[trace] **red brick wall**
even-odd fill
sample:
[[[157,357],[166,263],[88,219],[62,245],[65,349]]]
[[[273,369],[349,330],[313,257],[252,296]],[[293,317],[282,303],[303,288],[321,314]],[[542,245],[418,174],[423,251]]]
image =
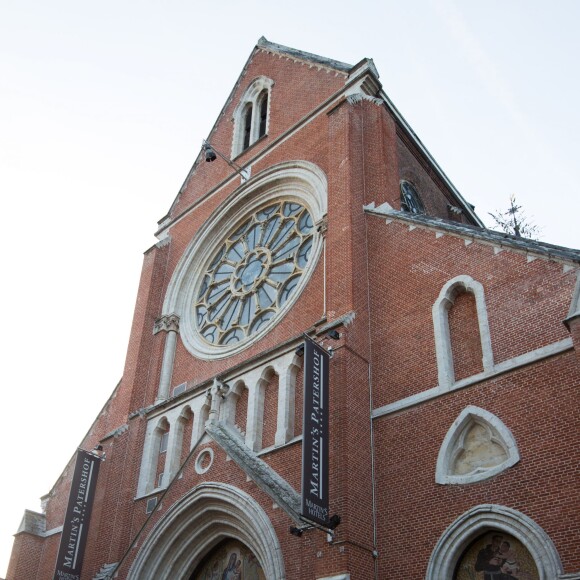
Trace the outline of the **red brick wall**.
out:
[[[375,420],[375,435],[379,523],[380,578],[423,578],[430,555],[438,539],[452,522],[471,507],[481,504],[501,504],[522,512],[541,526],[554,542],[566,571],[572,572],[580,569],[580,555],[577,548],[580,537],[577,523],[579,464],[576,460],[580,442],[577,424],[579,366],[576,357],[570,352],[460,391],[454,392],[415,407]],[[476,405],[498,416],[514,435],[522,460],[513,467],[488,480],[468,485],[440,485],[435,483],[435,467],[441,443],[452,423],[467,405]],[[400,557],[409,553],[413,557]]]
[[[462,292],[455,297],[454,302],[448,313],[448,318],[453,359],[455,380],[457,381],[474,375],[483,371],[482,352],[475,298],[471,292]]]
[[[474,242],[466,246],[463,239],[447,235],[437,238],[432,230],[418,228],[410,231],[407,225],[394,221],[388,225],[380,217],[368,216],[370,278],[373,282],[370,288],[374,372],[375,382],[382,387],[375,390],[374,406],[379,407],[436,386],[438,382],[432,314],[432,308],[444,284],[459,275],[468,275],[483,285],[495,363],[501,362],[567,338],[569,334],[561,321],[566,317],[575,283],[574,271],[564,273],[561,264],[540,259],[528,263],[525,255],[508,250],[495,254],[492,246]]]
[[[290,520],[215,443],[204,443],[194,454],[152,518],[120,572],[122,579],[153,526],[190,490],[204,482],[218,481],[233,485],[254,497],[269,516],[280,542],[288,579],[308,580],[349,570],[352,580],[372,578],[377,564],[379,578],[423,578],[431,550],[447,526],[468,509],[480,503],[498,503],[523,512],[543,527],[555,543],[567,571],[578,570],[575,479],[578,475],[577,399],[579,358],[571,351],[374,421],[374,442],[371,430],[370,411],[436,386],[438,380],[431,308],[445,282],[459,275],[469,275],[484,286],[494,357],[498,363],[569,337],[563,324],[576,280],[573,272],[564,273],[560,263],[539,259],[530,262],[525,255],[505,249],[497,255],[491,246],[447,235],[437,238],[434,232],[364,214],[363,204],[388,202],[398,208],[400,177],[418,184],[429,214],[447,217],[447,191],[397,136],[394,122],[385,109],[371,102],[341,103],[317,117],[270,152],[265,150],[274,139],[344,85],[344,76],[259,52],[254,56],[210,138],[215,147],[228,156],[231,146],[233,109],[248,84],[260,73],[273,78],[269,135],[240,155],[239,164],[253,159],[252,175],[283,161],[299,159],[315,163],[328,177],[328,227],[325,250],[297,304],[262,339],[233,357],[211,361],[192,357],[178,339],[172,386],[187,381],[190,389],[322,323],[355,313],[338,342],[323,339],[337,349],[331,363],[331,512],[343,517],[332,544],[321,531],[306,531],[300,539],[289,534]],[[148,417],[132,413],[155,403],[166,333],[153,334],[153,322],[159,316],[170,279],[193,236],[239,185],[239,178],[206,195],[232,172],[226,163],[200,163],[170,212],[173,218],[197,202],[193,210],[172,226],[168,242],[145,253],[123,381],[82,444],[87,449],[113,429],[127,422],[130,430],[104,440],[107,457],[100,474],[83,578],[91,579],[103,564],[119,561],[146,520],[146,498],[135,499]],[[437,453],[450,424],[469,403],[495,413],[515,435],[522,461],[489,481],[465,486],[442,486],[434,483]],[[481,371],[481,347],[473,298],[468,294],[458,297],[449,317],[457,379]],[[41,540],[18,536],[10,568],[15,578],[51,578],[60,534]],[[262,455],[263,459],[296,489],[300,490],[301,445],[299,441]],[[62,524],[72,473],[70,465],[54,488],[47,511],[48,529]],[[266,386],[263,446],[271,445],[275,438],[278,377]],[[201,476],[193,470],[197,454],[208,446],[215,451],[214,465]],[[302,432],[302,373],[297,374],[295,434]],[[245,389],[237,404],[235,421],[245,432],[248,403]],[[377,509],[373,516],[371,465],[375,458]],[[377,515],[378,560],[373,559],[373,517]],[[186,456],[191,436],[191,419],[185,429],[182,458]],[[12,571],[38,564],[38,573],[27,569],[25,577]]]
[[[15,536],[11,557],[7,573],[7,580],[33,579],[38,577],[38,568],[44,542],[41,538],[27,533],[22,533]]]

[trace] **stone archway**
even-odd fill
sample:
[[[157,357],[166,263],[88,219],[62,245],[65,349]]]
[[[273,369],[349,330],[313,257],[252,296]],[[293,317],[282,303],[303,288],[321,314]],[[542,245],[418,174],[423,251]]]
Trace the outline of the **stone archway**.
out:
[[[533,558],[539,580],[553,580],[561,575],[562,567],[556,548],[544,530],[530,518],[524,514],[505,506],[490,504],[483,504],[472,508],[455,520],[444,532],[437,543],[431,555],[426,574],[426,580],[440,580],[444,578],[453,578],[457,565],[463,558],[467,548],[480,536],[488,532],[495,534],[508,534],[521,543]]]
[[[155,526],[144,543],[128,574],[128,580],[187,580],[207,554],[220,543],[227,539],[238,540],[256,555],[267,579],[284,580],[285,576],[283,559],[279,543],[271,522],[264,511],[254,499],[243,491],[226,484],[212,482],[199,485],[177,502]]]

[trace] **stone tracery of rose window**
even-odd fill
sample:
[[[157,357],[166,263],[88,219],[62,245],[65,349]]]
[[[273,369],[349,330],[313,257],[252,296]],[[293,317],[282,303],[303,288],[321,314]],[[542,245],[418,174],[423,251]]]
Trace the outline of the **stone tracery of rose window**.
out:
[[[197,294],[194,310],[198,331],[205,341],[214,345],[227,345],[242,341],[256,333],[272,320],[287,301],[297,286],[307,266],[313,242],[314,229],[312,217],[305,207],[295,202],[283,201],[267,205],[246,218],[219,246],[218,250],[213,254]]]

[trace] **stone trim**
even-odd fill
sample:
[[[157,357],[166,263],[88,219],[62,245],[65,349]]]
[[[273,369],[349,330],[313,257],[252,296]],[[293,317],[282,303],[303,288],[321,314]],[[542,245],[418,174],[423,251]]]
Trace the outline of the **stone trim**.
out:
[[[36,512],[31,510],[25,509],[22,519],[16,534],[27,533],[41,537],[45,537],[46,531],[46,515],[42,513]]]
[[[179,325],[180,317],[176,314],[167,314],[162,316],[155,321],[154,326],[153,333],[154,335],[162,331],[168,332],[172,331],[175,332],[179,332]]]
[[[245,113],[248,106],[252,106],[252,113],[250,137],[248,148],[259,139],[260,113],[258,105],[259,103],[259,98],[263,91],[267,91],[267,114],[265,135],[267,135],[269,126],[271,103],[271,90],[274,85],[274,80],[264,76],[260,76],[253,80],[244,92],[235,109],[233,115],[233,121],[234,125],[231,152],[231,159],[235,159],[239,155],[244,152]]]
[[[346,99],[349,104],[352,105],[359,103],[363,101],[368,101],[378,106],[384,105],[384,101],[380,98],[375,97],[362,93],[355,93],[348,95]]]
[[[432,308],[432,312],[435,335],[435,344],[440,388],[449,390],[455,382],[451,341],[448,320],[448,311],[452,305],[459,289],[472,293],[475,297],[482,354],[482,358],[484,373],[492,370],[494,366],[490,332],[483,286],[468,275],[460,275],[448,281],[443,287],[438,298]]]
[[[157,580],[161,578],[188,578],[206,555],[225,537],[235,539],[246,545],[256,555],[268,580],[285,580],[285,569],[281,548],[271,521],[258,503],[250,495],[228,484],[209,482],[197,486],[172,506],[154,527],[143,544],[127,575],[127,580]]]
[[[188,449],[199,439],[203,430],[203,423],[207,418],[207,402],[205,396],[198,396],[180,406],[168,410],[162,415],[156,416],[150,419],[147,424],[141,464],[138,485],[135,499],[139,499],[166,487],[173,478],[179,469],[183,444],[184,422],[188,420],[193,421],[192,432],[192,439]],[[169,436],[166,454],[163,482],[161,486],[157,488],[156,473],[159,456],[159,449],[162,433],[166,424],[169,428]],[[191,412],[192,416],[188,416]]]
[[[394,413],[399,411],[436,398],[440,396],[484,381],[497,376],[540,361],[573,349],[573,340],[568,338],[497,364],[488,372],[481,373],[457,382],[448,389],[443,389],[439,386],[429,389],[375,409],[372,413],[373,419]]]
[[[214,452],[211,447],[207,447],[203,449],[198,454],[194,464],[195,470],[199,475],[206,473],[211,467],[213,463],[214,457]],[[205,455],[209,456],[209,464],[205,467],[202,466],[203,460]]]
[[[564,321],[569,330],[569,322],[578,317],[580,317],[580,269],[577,273],[577,278],[576,283],[567,317]]]
[[[98,573],[93,577],[93,580],[110,580],[112,574],[115,570],[118,564],[118,563],[103,564],[100,569]]]
[[[270,201],[281,200],[295,201],[306,207],[315,224],[327,213],[327,179],[321,169],[312,163],[304,161],[282,162],[263,171],[237,189],[206,223],[198,231],[183,254],[170,281],[163,305],[164,316],[174,312],[181,317],[180,335],[186,349],[196,357],[207,359],[221,359],[240,352],[259,340],[271,329],[273,324],[284,316],[296,301],[313,273],[322,253],[323,238],[318,232],[314,234],[310,259],[307,267],[291,297],[278,312],[270,323],[247,339],[229,346],[213,346],[199,337],[192,307],[201,279],[201,270],[214,253],[217,244],[222,240],[224,232],[231,231],[244,215],[248,215]]]
[[[289,47],[268,41],[263,35],[257,42],[257,47],[267,52],[274,52],[293,57],[298,60],[309,62],[320,65],[326,68],[336,69],[342,72],[349,72],[353,67],[352,65],[342,62]]]
[[[520,456],[515,439],[511,432],[497,416],[481,408],[470,405],[464,409],[453,423],[447,433],[441,446],[438,457],[436,467],[435,481],[440,484],[468,484],[484,480],[494,476],[514,465],[520,460]],[[500,464],[490,468],[481,468],[471,473],[464,475],[453,475],[450,468],[456,457],[457,451],[462,448],[462,444],[459,440],[465,433],[465,429],[471,423],[478,423],[488,425],[494,435],[493,441],[503,448],[507,455],[507,459]]]
[[[228,455],[256,484],[259,488],[271,497],[295,522],[300,523],[301,499],[299,494],[274,470],[264,461],[259,458],[251,449],[242,442],[237,432],[222,421],[207,421],[205,430]]]
[[[531,554],[537,566],[540,580],[552,580],[557,578],[562,571],[562,567],[558,553],[551,539],[541,527],[525,514],[501,505],[483,504],[472,508],[460,516],[447,528],[438,541],[431,555],[426,574],[426,580],[439,580],[452,577],[456,564],[466,548],[476,537],[489,531],[496,530],[505,532],[517,538]]]
[[[128,424],[124,424],[114,429],[105,435],[100,441],[103,442],[111,437],[116,438],[123,434],[124,433],[129,430],[129,426]]]

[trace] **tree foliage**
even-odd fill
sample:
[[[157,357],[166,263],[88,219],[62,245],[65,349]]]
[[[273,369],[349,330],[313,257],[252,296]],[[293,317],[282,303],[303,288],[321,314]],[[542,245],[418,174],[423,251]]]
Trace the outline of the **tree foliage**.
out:
[[[537,240],[540,233],[540,228],[529,219],[525,214],[521,206],[517,203],[515,195],[510,195],[510,204],[507,210],[501,211],[497,211],[489,214],[494,221],[494,225],[506,233],[521,237],[529,238]]]

